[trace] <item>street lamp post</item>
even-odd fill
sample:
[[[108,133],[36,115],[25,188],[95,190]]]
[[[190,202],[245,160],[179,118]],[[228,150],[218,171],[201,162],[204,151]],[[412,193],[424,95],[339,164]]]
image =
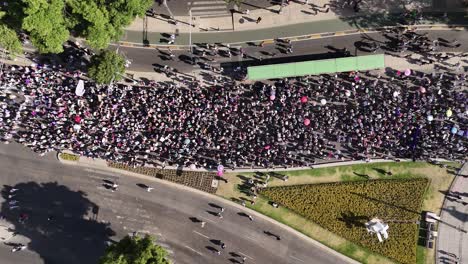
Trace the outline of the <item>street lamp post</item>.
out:
[[[189,12],[189,20],[190,18],[189,25],[189,44],[190,52],[192,55],[192,21],[193,23],[192,15],[192,11],[190,7]]]
[[[191,60],[192,64],[195,65],[194,60],[193,54],[192,39],[192,24],[193,22],[192,11],[190,7],[189,12],[189,20],[190,18],[189,25],[189,45]]]

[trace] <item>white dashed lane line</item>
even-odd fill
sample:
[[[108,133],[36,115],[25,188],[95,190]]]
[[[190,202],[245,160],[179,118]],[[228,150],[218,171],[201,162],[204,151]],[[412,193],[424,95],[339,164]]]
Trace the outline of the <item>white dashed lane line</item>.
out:
[[[185,247],[198,254],[201,256],[203,256],[203,254],[196,250],[190,247],[185,245]]]
[[[291,258],[300,262],[304,263],[305,261],[291,255],[290,256]]]
[[[209,239],[209,237],[205,235],[194,230],[193,232],[199,235],[208,239]]]

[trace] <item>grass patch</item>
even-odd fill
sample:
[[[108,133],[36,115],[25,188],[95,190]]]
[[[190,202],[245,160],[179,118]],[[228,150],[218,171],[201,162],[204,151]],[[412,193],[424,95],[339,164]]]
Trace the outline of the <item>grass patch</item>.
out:
[[[433,211],[439,215],[445,192],[449,187],[454,177],[454,172],[462,165],[457,163],[444,163],[449,167],[445,168],[424,162],[382,162],[380,163],[370,163],[347,166],[341,166],[294,171],[276,172],[280,174],[289,176],[289,180],[285,182],[273,176],[269,179],[269,186],[284,186],[302,184],[310,184],[345,181],[365,181],[366,179],[353,173],[366,174],[372,179],[403,179],[424,177],[430,179],[430,184],[426,192],[422,206],[422,210]],[[375,264],[394,263],[393,261],[341,237],[321,227],[315,223],[291,211],[281,207],[276,209],[269,205],[267,200],[259,196],[256,203],[253,207],[247,202],[247,206],[255,210],[289,226],[331,248],[363,263]],[[240,191],[239,186],[244,184],[248,178],[264,181],[266,176],[255,173],[225,173],[228,183],[220,182],[216,195],[238,202],[242,199],[251,200],[251,197]],[[422,248],[426,252],[425,257],[427,264],[432,258],[434,262],[434,250],[429,250]],[[343,252],[348,244],[354,244],[357,248],[356,252],[351,251]],[[390,171],[393,175],[383,174]]]
[[[59,156],[61,159],[69,161],[78,161],[80,157],[81,156],[77,155],[66,153],[60,153]]]
[[[425,264],[426,262],[426,257],[425,259],[426,252],[426,248],[424,246],[418,245],[417,246],[417,262],[415,263],[420,264]]]

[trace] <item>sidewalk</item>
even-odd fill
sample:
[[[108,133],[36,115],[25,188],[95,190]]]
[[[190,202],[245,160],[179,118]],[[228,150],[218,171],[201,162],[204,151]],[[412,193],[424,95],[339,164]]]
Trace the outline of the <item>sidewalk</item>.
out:
[[[453,182],[450,189],[451,192],[457,193],[464,198],[463,202],[452,199],[446,197],[440,217],[441,217],[438,230],[439,235],[437,242],[436,263],[440,263],[440,260],[449,259],[455,260],[454,256],[459,258],[458,264],[468,264],[468,205],[468,162],[466,162],[460,170]]]
[[[361,11],[357,14],[349,8],[339,8],[331,7],[326,14],[327,8],[322,8],[323,4],[328,4],[330,0],[318,0],[312,2],[319,7],[316,15],[310,5],[305,5],[293,2],[282,9],[281,15],[277,13],[279,6],[273,6],[266,9],[259,9],[253,10],[247,15],[240,13],[235,13],[231,16],[209,18],[193,17],[194,28],[190,26],[190,19],[189,15],[174,17],[179,21],[177,25],[169,24],[166,19],[159,16],[155,18],[149,17],[145,19],[138,18],[127,28],[121,41],[125,42],[142,44],[144,39],[148,40],[149,44],[167,44],[167,40],[161,33],[178,35],[175,45],[189,45],[189,32],[192,32],[192,43],[214,43],[218,42],[229,43],[234,43],[283,37],[287,37],[364,28],[375,28],[398,25],[398,17],[394,14],[399,14],[404,11],[403,7],[395,5],[377,6],[369,5],[361,7]],[[419,22],[425,24],[437,24],[466,25],[467,21],[464,17],[468,9],[463,7],[459,0],[445,1],[441,0],[440,2],[450,2],[433,8],[429,4],[417,6],[425,12],[425,16],[432,19]],[[240,12],[246,9],[250,6],[246,3],[241,6]],[[259,24],[255,23],[258,17],[263,18]],[[445,12],[449,12],[445,18],[441,15]],[[414,4],[405,8],[417,7]]]

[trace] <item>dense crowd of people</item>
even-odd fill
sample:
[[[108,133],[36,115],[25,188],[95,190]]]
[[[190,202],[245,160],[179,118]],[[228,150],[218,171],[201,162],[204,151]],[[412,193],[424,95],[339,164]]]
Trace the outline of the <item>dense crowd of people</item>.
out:
[[[320,159],[366,159],[378,157],[391,157],[420,159],[441,157],[452,159],[464,159],[468,144],[466,74],[444,72],[428,74],[412,71],[393,71],[381,75],[357,72],[283,79],[268,83],[239,84],[226,82],[205,86],[197,81],[153,83],[152,88],[119,84],[110,89],[85,80],[85,92],[82,97],[74,94],[81,72],[68,72],[45,65],[31,67],[8,66],[0,80],[4,96],[0,103],[0,136],[3,141],[13,139],[40,153],[56,150],[69,149],[82,155],[136,165],[146,164],[195,166],[214,169],[219,164],[232,168],[245,167],[308,166]]]

